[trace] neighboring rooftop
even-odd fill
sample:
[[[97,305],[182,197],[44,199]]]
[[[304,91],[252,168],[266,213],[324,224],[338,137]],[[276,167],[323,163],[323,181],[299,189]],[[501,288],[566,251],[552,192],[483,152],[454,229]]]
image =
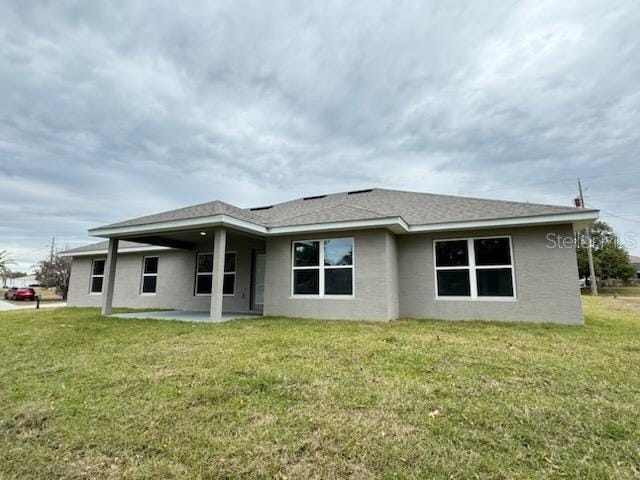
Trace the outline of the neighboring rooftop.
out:
[[[636,256],[630,256],[630,263],[636,265],[640,266],[640,257]]]
[[[579,212],[597,211],[570,207],[454,196],[373,188],[348,192],[311,196],[276,204],[243,209],[220,201],[216,201],[131,219],[101,227],[101,229],[145,225],[163,222],[224,215],[265,227],[296,226],[301,225],[400,217],[409,225],[424,225],[454,222],[528,217]]]

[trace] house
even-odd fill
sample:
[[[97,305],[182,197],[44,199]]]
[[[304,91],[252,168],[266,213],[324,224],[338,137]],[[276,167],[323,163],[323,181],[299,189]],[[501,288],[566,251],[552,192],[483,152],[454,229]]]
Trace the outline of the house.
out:
[[[25,276],[7,279],[7,287],[12,288],[18,288],[38,286],[40,285],[40,282],[37,280],[35,275],[29,275]]]
[[[307,197],[273,205],[245,209],[217,201],[123,221],[89,230],[89,234],[109,240],[64,252],[73,258],[68,303],[72,306],[101,306],[105,316],[116,306],[143,309],[170,309],[207,312],[211,321],[221,320],[223,313],[261,313],[265,315],[327,319],[393,320],[398,318],[473,319],[577,324],[583,322],[577,277],[577,264],[572,235],[597,219],[597,210],[388,190],[378,188]]]
[[[640,280],[640,257],[634,256],[630,256],[630,261],[631,265],[635,268],[636,272],[636,278]]]

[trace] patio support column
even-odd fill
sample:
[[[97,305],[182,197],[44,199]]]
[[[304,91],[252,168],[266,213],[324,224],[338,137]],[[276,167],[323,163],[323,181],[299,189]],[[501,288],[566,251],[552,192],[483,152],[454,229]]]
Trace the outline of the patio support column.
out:
[[[110,315],[112,311],[112,307],[116,269],[116,264],[118,245],[119,241],[115,238],[110,238],[109,243],[107,257],[105,264],[103,291],[102,315]]]
[[[214,231],[213,265],[212,286],[210,316],[211,320],[218,321],[222,319],[223,286],[224,276],[224,267],[226,247],[226,230],[221,228]]]

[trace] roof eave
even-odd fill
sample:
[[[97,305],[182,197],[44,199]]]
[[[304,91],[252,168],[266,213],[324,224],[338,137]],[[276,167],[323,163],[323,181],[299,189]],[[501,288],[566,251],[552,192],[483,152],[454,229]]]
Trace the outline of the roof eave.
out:
[[[173,249],[169,247],[152,245],[148,245],[146,246],[122,248],[118,248],[118,254],[146,252],[158,251],[173,250]],[[107,255],[107,248],[104,249],[97,249],[78,251],[65,251],[58,254],[62,257],[75,257],[86,256]]]
[[[442,231],[463,230],[471,230],[475,229],[546,225],[561,224],[572,224],[575,231],[583,229],[598,219],[599,210],[589,210],[572,212],[531,216],[506,218],[440,223],[436,224],[410,225],[408,233],[438,232]]]
[[[550,224],[572,224],[575,230],[579,230],[589,225],[598,218],[598,210],[581,211],[531,216],[478,220],[436,223],[434,224],[410,225],[401,217],[391,217],[285,226],[267,227],[226,215],[219,215],[189,219],[176,220],[140,225],[113,227],[102,227],[89,230],[90,235],[106,238],[170,232],[188,229],[206,228],[222,226],[249,233],[264,236],[331,231],[351,230],[375,228],[386,228],[398,234],[434,232],[442,231],[541,225]]]
[[[106,238],[153,233],[162,233],[189,229],[206,228],[220,226],[225,226],[249,233],[265,235],[267,231],[266,227],[249,221],[241,220],[231,216],[221,214],[211,216],[188,219],[175,220],[137,225],[99,227],[88,231],[89,235]]]

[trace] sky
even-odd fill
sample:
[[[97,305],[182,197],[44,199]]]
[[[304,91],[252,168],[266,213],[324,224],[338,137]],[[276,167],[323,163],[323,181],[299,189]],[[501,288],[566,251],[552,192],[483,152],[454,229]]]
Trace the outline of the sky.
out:
[[[601,218],[613,225],[634,255],[640,255],[640,16],[637,1],[426,1],[286,2],[202,1],[50,2],[5,0],[0,5],[0,250],[10,250],[18,269],[27,270],[46,255],[53,236],[59,248],[91,243],[86,229],[133,217],[218,199],[246,208],[316,194],[377,187],[567,205],[576,197],[576,177],[583,178],[587,206],[601,209]]]

